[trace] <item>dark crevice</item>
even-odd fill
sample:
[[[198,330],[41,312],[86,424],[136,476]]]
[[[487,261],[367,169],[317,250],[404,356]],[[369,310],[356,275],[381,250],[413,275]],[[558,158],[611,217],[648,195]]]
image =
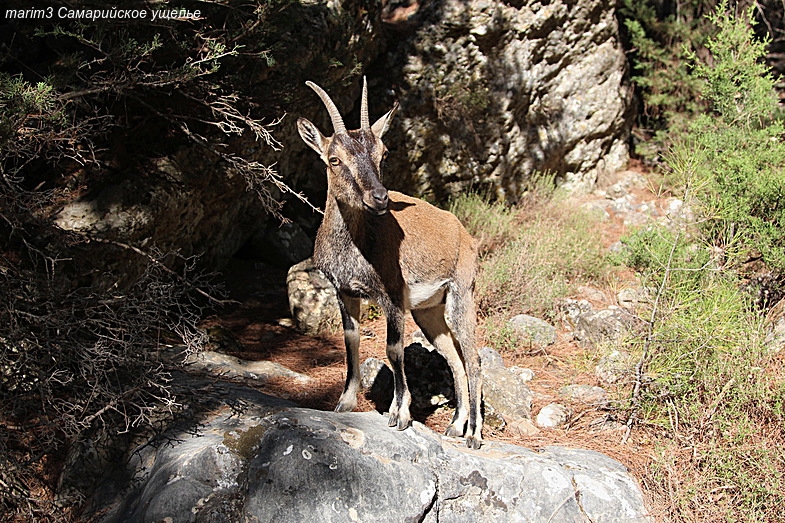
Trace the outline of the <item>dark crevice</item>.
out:
[[[418,523],[424,522],[431,512],[435,511],[434,515],[435,517],[434,521],[437,523],[439,522],[439,512],[438,508],[439,506],[438,502],[439,494],[439,478],[437,475],[435,478],[435,488],[434,493],[431,499],[429,504],[425,508]]]

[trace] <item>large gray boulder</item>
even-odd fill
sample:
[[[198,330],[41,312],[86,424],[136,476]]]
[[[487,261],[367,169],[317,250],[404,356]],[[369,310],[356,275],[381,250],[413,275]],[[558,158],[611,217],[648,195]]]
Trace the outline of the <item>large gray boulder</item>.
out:
[[[134,453],[132,489],[105,514],[104,523],[256,521],[286,523],[363,521],[367,522],[576,521],[650,521],[639,489],[622,464],[597,452],[553,447],[535,451],[508,444],[485,442],[481,450],[467,450],[462,441],[441,437],[419,423],[401,432],[387,427],[386,418],[376,412],[336,413],[289,407],[275,399],[238,387],[238,393],[243,399],[243,412],[225,407],[205,415],[197,428],[169,431],[158,445],[143,445]]]

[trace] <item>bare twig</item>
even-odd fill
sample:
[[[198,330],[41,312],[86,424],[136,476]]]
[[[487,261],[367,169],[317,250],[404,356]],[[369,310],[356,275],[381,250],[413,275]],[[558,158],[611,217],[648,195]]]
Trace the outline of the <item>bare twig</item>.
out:
[[[139,97],[134,97],[138,102],[179,128],[191,141],[228,163],[240,173],[246,181],[248,189],[254,191],[260,199],[266,210],[282,222],[288,221],[280,212],[282,205],[264,184],[270,183],[283,193],[288,193],[307,205],[315,212],[323,214],[322,210],[315,206],[301,193],[296,192],[288,186],[272,168],[272,166],[266,166],[254,161],[249,161],[235,155],[226,153],[220,150],[204,137],[190,130],[184,121],[174,118],[170,115],[161,112]],[[277,124],[280,120],[272,123]],[[257,132],[257,137],[261,136]]]
[[[621,443],[626,444],[629,439],[633,426],[637,419],[637,415],[640,408],[641,396],[645,375],[645,368],[648,363],[657,320],[660,310],[660,301],[663,296],[670,277],[671,272],[675,270],[673,266],[673,259],[683,233],[682,228],[678,227],[664,269],[664,273],[656,294],[647,326],[647,331],[641,356],[635,367],[635,378],[632,391],[630,412],[626,422],[626,428]],[[684,201],[687,202],[690,192],[690,184],[688,180],[685,188]]]
[[[95,241],[100,243],[104,243],[130,250],[147,259],[153,264],[167,273],[176,279],[181,283],[206,298],[214,304],[223,306],[238,303],[234,300],[226,300],[217,298],[192,284],[175,271],[168,267],[156,257],[145,251],[137,247],[122,242],[84,235],[90,241]]]

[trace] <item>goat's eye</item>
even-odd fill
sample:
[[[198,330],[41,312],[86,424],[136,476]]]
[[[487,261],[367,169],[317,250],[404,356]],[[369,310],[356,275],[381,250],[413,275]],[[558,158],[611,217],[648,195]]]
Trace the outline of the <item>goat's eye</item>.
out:
[[[337,166],[341,164],[341,160],[339,158],[335,157],[330,157],[329,160],[330,165],[335,166]]]

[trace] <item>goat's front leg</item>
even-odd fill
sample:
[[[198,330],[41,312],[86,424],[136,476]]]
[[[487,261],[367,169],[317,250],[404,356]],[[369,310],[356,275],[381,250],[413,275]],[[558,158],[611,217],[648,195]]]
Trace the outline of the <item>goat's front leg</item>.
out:
[[[404,326],[404,311],[399,309],[394,309],[387,312],[387,357],[392,367],[394,378],[394,396],[389,411],[389,426],[396,426],[398,430],[405,430],[411,423],[411,417],[409,408],[411,401],[411,397],[406,380],[404,369],[404,348],[403,344]]]
[[[343,327],[346,352],[347,374],[344,390],[335,409],[338,412],[350,412],[357,406],[357,395],[360,385],[360,372],[359,351],[360,335],[359,331],[360,299],[341,295],[339,301]]]

